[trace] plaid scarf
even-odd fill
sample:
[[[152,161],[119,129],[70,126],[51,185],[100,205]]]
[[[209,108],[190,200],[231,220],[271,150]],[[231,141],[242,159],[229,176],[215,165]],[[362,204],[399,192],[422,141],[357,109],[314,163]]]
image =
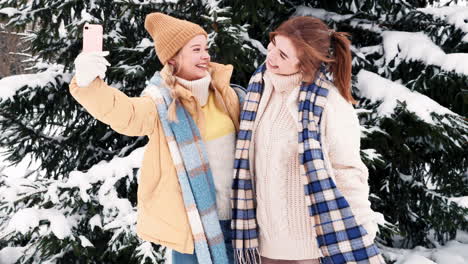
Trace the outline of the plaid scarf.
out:
[[[327,102],[328,90],[334,85],[326,78],[323,66],[313,83],[309,85],[302,83],[299,95],[299,122],[298,141],[301,175],[305,176],[304,194],[307,201],[309,216],[313,218],[315,224],[314,228],[317,235],[317,240],[323,256],[320,260],[323,264],[354,263],[365,263],[378,264],[385,263],[376,246],[367,234],[365,229],[357,223],[348,202],[338,189],[334,181],[327,172],[324,163],[324,157],[320,143],[320,124],[322,112]],[[256,206],[253,177],[249,167],[249,148],[252,143],[252,130],[264,87],[263,75],[267,68],[263,64],[256,71],[250,80],[241,116],[241,121],[236,148],[234,170],[234,178],[232,188],[232,218],[231,225],[233,232],[233,244],[236,263],[259,263],[258,240],[258,231],[256,219]]]
[[[176,101],[176,111],[178,122],[170,122],[167,118],[168,112],[168,108],[172,101],[170,94],[169,89],[165,87],[159,73],[157,73],[150,81],[150,86],[145,90],[156,102],[158,114],[162,125],[181,188],[184,202],[194,240],[195,252],[197,257],[198,263],[204,263],[225,264],[229,263],[223,236],[216,209],[216,204],[215,191],[212,174],[209,165],[206,150],[197,127],[189,113]]]

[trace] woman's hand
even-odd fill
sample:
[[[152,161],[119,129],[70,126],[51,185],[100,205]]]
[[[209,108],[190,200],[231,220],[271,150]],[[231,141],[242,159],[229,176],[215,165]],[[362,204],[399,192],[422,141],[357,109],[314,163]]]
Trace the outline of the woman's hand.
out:
[[[75,78],[77,83],[79,87],[85,87],[89,85],[95,78],[99,77],[104,80],[107,67],[111,64],[103,57],[108,55],[110,53],[107,51],[103,51],[101,52],[96,52],[80,53],[76,58],[74,62],[76,74]]]

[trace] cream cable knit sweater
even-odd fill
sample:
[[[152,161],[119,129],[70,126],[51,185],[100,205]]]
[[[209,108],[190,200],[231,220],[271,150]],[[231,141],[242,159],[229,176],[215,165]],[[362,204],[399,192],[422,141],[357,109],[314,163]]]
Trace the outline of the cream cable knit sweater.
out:
[[[285,259],[289,260],[318,259],[321,255],[316,241],[313,220],[308,215],[299,167],[297,141],[298,109],[298,98],[301,75],[283,76],[272,74],[267,71],[264,77],[265,87],[253,132],[254,146],[251,150],[250,157],[251,168],[255,173],[255,181],[257,204],[257,216],[260,232],[260,254],[271,259]],[[327,169],[349,202],[358,220],[374,238],[377,227],[373,220],[374,218],[368,199],[367,169],[360,159],[360,126],[353,107],[335,90],[330,91],[328,98],[328,103],[324,110],[321,123],[322,143]]]

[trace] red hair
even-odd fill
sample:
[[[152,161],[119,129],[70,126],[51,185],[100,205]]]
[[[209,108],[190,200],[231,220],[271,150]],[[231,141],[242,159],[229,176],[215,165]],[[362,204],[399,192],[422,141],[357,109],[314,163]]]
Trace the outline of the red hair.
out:
[[[328,26],[322,21],[316,18],[303,16],[299,16],[290,19],[282,23],[275,31],[270,33],[270,41],[274,41],[275,35],[280,35],[288,38],[293,44],[298,54],[299,66],[303,74],[305,80],[310,82],[313,81],[314,77],[322,62],[328,64],[333,77],[334,84],[338,89],[341,95],[348,101],[352,103],[356,103],[352,96],[351,89],[351,80],[352,60],[350,48],[351,43],[348,38],[350,35],[344,32],[337,32],[330,30]],[[331,55],[330,50],[333,51]]]

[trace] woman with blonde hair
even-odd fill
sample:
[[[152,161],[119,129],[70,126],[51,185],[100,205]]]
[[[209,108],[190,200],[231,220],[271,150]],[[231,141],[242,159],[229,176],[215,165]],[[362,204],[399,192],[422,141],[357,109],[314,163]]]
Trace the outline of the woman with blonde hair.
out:
[[[106,52],[82,53],[75,60],[76,74],[70,85],[70,93],[90,114],[119,133],[130,136],[149,136],[149,141],[145,151],[138,188],[137,225],[137,234],[144,240],[163,245],[173,249],[173,264],[204,263],[232,263],[233,258],[230,237],[230,204],[229,197],[231,186],[234,155],[235,134],[239,127],[239,111],[243,93],[230,87],[230,78],[233,70],[231,65],[222,65],[211,62],[207,46],[207,33],[199,25],[159,13],[153,13],[146,16],[145,27],[153,39],[157,55],[164,68],[152,78],[141,97],[130,98],[118,90],[107,85],[103,80],[108,63],[104,58]]]
[[[271,33],[266,62],[258,68],[251,78],[241,116],[240,130],[236,145],[235,168],[232,197],[232,221],[234,254],[236,263],[299,263],[303,264],[326,263],[385,263],[374,243],[377,227],[369,200],[368,171],[360,157],[360,125],[353,106],[354,100],[351,94],[351,60],[350,43],[346,33],[335,32],[319,19],[308,17],[295,17],[286,21]]]

